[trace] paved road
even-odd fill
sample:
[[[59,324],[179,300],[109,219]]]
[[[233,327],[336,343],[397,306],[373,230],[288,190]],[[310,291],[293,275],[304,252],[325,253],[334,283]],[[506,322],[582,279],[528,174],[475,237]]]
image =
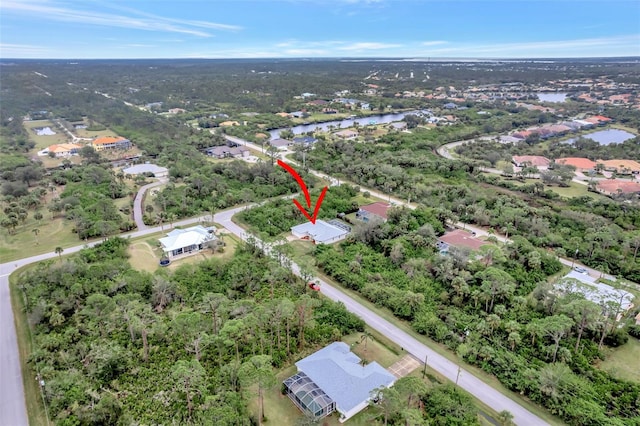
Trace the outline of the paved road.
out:
[[[514,416],[514,421],[519,425],[543,425],[547,423],[517,403],[485,383],[463,368],[435,352],[419,341],[373,312],[342,292],[321,279],[314,279],[320,283],[321,293],[332,300],[344,303],[347,309],[362,318],[368,326],[374,329],[420,360],[427,360],[427,365],[450,380],[456,383],[456,377],[459,386],[496,411],[509,410]],[[228,230],[244,240],[247,236],[242,228],[235,224],[231,219],[234,214],[244,208],[240,208],[218,213],[214,217],[214,221],[222,225]],[[291,269],[296,275],[301,276],[300,267],[291,261]]]
[[[159,186],[169,181],[167,178],[160,178],[159,180],[149,184],[142,186],[137,193],[134,202],[133,215],[134,213],[134,220],[136,224],[138,230],[143,230],[148,229],[148,226],[144,224],[143,218],[144,212],[142,205],[146,191],[154,187]]]

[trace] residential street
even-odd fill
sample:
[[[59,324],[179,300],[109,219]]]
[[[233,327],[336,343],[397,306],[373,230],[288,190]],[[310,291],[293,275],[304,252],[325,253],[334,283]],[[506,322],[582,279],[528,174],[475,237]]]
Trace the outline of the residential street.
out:
[[[462,367],[458,375],[458,366],[432,350],[340,291],[320,279],[321,292],[331,299],[344,303],[347,309],[361,317],[370,326],[400,346],[420,360],[428,359],[428,366],[454,382],[458,379],[458,385],[497,411],[507,410],[512,413],[517,424],[524,425],[541,425],[546,423],[529,411],[471,374]],[[27,424],[26,412],[16,337],[8,287],[8,275],[17,268],[34,262],[57,257],[55,253],[51,252],[0,265],[0,352],[0,402],[0,425],[17,426]],[[214,221],[222,225],[230,232],[244,240],[246,236],[244,230],[231,221],[232,215],[248,207],[240,207],[214,214]],[[413,209],[417,206],[374,190],[361,187],[361,191],[367,191],[376,197],[388,200],[396,205],[405,205]],[[155,182],[140,189],[135,204],[135,217],[142,218],[141,194],[148,189],[163,182]],[[143,225],[141,230],[122,235],[134,238],[161,231],[161,226],[150,228]],[[237,138],[226,137],[231,140],[261,152],[261,147]],[[473,230],[480,236],[488,235],[487,231],[458,222],[457,226]],[[203,220],[205,216],[176,222],[174,226],[189,225]],[[85,245],[64,249],[64,256],[81,250]],[[310,171],[315,175],[332,182],[336,180],[320,172]],[[292,270],[300,276],[299,267],[292,263]],[[504,237],[493,235],[501,242],[507,241]],[[565,264],[571,265],[571,260],[559,259]],[[597,271],[590,269],[589,273],[599,276]],[[85,246],[91,246],[100,241],[95,241]]]

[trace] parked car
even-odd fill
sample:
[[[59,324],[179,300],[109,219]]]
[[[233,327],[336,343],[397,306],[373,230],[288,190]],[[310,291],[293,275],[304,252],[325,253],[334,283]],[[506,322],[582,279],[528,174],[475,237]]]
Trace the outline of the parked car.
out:
[[[584,274],[588,274],[588,273],[587,269],[583,268],[584,267],[575,266],[574,269],[576,272]]]
[[[309,288],[310,288],[315,291],[320,291],[320,285],[318,283],[314,282],[309,282],[308,284]]]

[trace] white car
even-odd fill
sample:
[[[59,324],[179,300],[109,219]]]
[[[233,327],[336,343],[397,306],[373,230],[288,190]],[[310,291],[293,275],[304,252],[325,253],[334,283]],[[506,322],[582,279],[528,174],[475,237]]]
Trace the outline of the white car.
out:
[[[584,274],[588,274],[588,270],[582,267],[577,266],[573,268],[576,272]]]

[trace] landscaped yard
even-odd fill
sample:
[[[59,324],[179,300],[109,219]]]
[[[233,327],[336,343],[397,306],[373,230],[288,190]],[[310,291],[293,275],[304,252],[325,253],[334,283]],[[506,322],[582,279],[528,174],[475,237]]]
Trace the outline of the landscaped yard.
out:
[[[263,423],[279,426],[294,426],[303,414],[286,395],[281,394],[282,382],[297,371],[296,366],[292,365],[278,372],[276,385],[264,392],[264,406],[266,421]],[[384,367],[388,367],[402,357],[397,346],[375,332],[371,332],[374,338],[368,340],[366,353],[362,339],[362,333],[356,333],[343,337],[342,341],[350,345],[352,351],[361,358],[371,362],[376,361]],[[370,426],[372,413],[366,409],[345,423],[354,426]],[[341,424],[338,420],[339,416],[335,414],[324,419],[320,424],[324,426],[337,426]],[[249,405],[253,414],[257,417],[258,407],[257,398]]]
[[[638,360],[640,359],[640,340],[630,337],[629,341],[624,345],[618,348],[612,349],[605,359],[600,365],[600,369],[607,371],[617,378],[625,380],[629,380],[640,383],[640,369]]]

